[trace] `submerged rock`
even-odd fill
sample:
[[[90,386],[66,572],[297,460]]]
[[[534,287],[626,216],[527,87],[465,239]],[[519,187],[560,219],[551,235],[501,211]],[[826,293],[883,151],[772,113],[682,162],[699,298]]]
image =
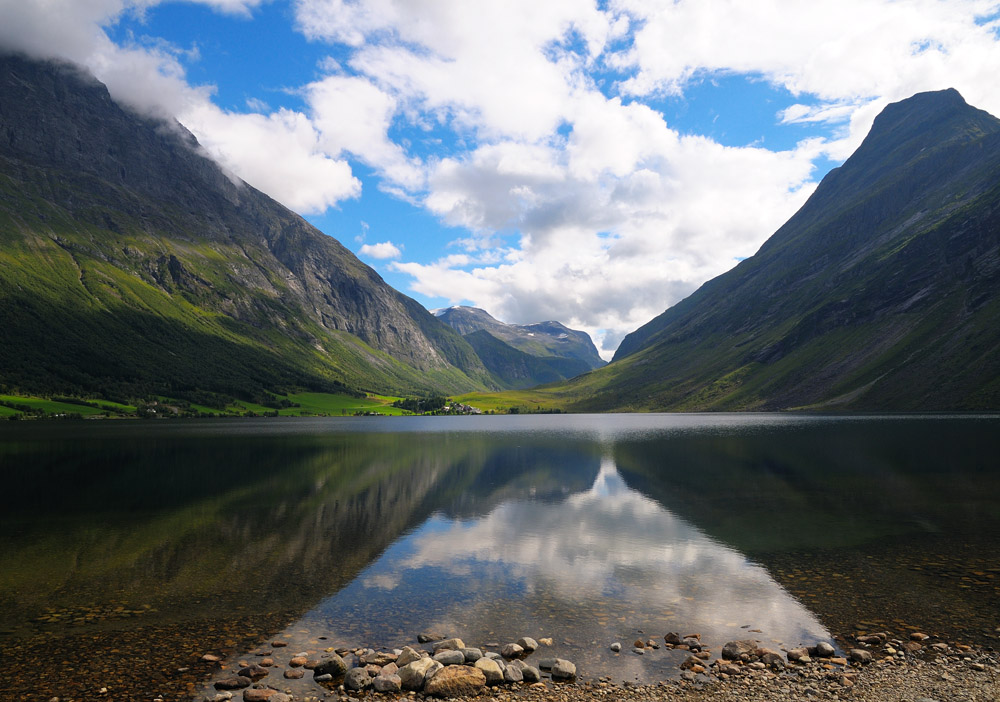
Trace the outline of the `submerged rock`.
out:
[[[214,683],[214,687],[219,690],[230,690],[246,688],[250,686],[252,682],[248,677],[235,675],[218,680]]]

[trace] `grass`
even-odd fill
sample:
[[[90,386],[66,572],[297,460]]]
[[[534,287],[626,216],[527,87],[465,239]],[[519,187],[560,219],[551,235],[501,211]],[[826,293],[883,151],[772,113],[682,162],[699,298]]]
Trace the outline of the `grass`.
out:
[[[506,413],[513,409],[521,413],[544,411],[565,410],[565,404],[559,396],[544,390],[519,390],[493,393],[476,392],[454,397],[457,401],[479,409],[485,412]]]
[[[34,410],[40,410],[46,414],[52,415],[69,414],[78,414],[84,417],[90,417],[107,414],[105,410],[95,407],[55,401],[37,397],[9,395],[0,395],[0,402],[7,402],[13,404],[26,406]],[[12,414],[18,411],[13,409]]]
[[[381,414],[392,415],[404,415],[412,413],[392,406],[392,402],[400,398],[390,396],[372,395],[362,398],[324,393],[305,392],[303,393],[291,393],[286,396],[288,400],[301,406],[280,410],[279,415],[285,416],[346,415],[352,415],[356,412],[376,411]]]

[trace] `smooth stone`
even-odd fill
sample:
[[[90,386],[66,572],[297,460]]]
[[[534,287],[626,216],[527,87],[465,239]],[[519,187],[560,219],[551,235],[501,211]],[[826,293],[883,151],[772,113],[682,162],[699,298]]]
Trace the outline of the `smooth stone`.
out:
[[[442,640],[446,638],[443,634],[433,632],[419,633],[417,637],[418,642],[422,644]]]
[[[403,689],[413,691],[419,691],[423,688],[425,675],[434,665],[441,665],[430,658],[420,658],[400,668],[398,674],[400,678]]]
[[[402,688],[402,684],[400,676],[393,674],[383,674],[375,677],[372,683],[373,688],[378,692],[383,693],[396,693],[400,692]]]
[[[459,650],[466,648],[465,642],[458,638],[452,638],[451,639],[447,639],[438,642],[433,645],[433,652],[437,653],[443,650]]]
[[[330,657],[322,660],[313,668],[314,676],[318,676],[328,674],[335,678],[343,676],[347,671],[348,667],[344,660],[337,654],[331,654]]]
[[[409,646],[404,646],[401,652],[398,656],[395,662],[400,669],[413,662],[422,658],[421,653]]]
[[[498,653],[491,651],[487,651],[489,652],[484,652],[484,657],[493,660],[498,661],[502,661],[502,656]]]
[[[346,673],[344,684],[345,688],[355,691],[360,691],[366,689],[371,683],[371,677],[366,669],[362,668],[353,668]]]
[[[289,666],[294,667],[300,667],[305,665],[308,661],[307,657],[299,656],[294,656],[289,661]]]
[[[273,667],[275,663],[273,658],[268,657],[262,659],[259,663],[260,666],[265,667]]]
[[[446,649],[434,654],[433,659],[445,666],[463,665],[466,661],[463,651]]]
[[[681,644],[682,640],[679,634],[672,632],[665,634],[664,639],[665,643],[671,645],[677,645]]]
[[[645,652],[643,648],[633,647],[632,652],[638,655],[644,655],[644,651]]]
[[[427,682],[424,692],[425,695],[446,698],[473,695],[486,686],[487,681],[483,671],[474,667],[461,665],[447,667],[440,671]]]
[[[483,657],[483,654],[481,650],[477,648],[466,648],[461,651],[464,657],[466,663],[473,663]]]
[[[516,643],[520,646],[527,652],[530,654],[539,648],[539,643],[532,638],[528,637],[521,637]]]
[[[232,690],[245,688],[249,687],[252,682],[248,677],[236,675],[221,679],[214,683],[214,687],[219,690]]]
[[[320,682],[318,683],[329,682],[335,678],[330,674],[322,674],[314,677],[314,682]]]
[[[849,651],[849,657],[852,661],[863,664],[871,663],[873,659],[870,652],[860,649],[853,649]]]
[[[390,663],[385,666],[383,666],[381,670],[378,674],[385,675],[394,675],[398,673],[399,667],[396,663]]]
[[[562,659],[556,659],[556,660],[551,669],[551,673],[553,680],[571,680],[576,678],[576,666],[572,662]]]
[[[283,676],[286,679],[302,679],[304,676],[304,670],[301,668],[296,668],[294,669],[288,669],[284,671]]]
[[[205,698],[204,702],[227,702],[233,698],[233,693],[228,691],[223,691]],[[60,698],[56,697],[49,700],[49,702],[60,702]]]
[[[615,642],[611,644],[610,648],[613,652],[617,652],[616,653],[621,651],[622,647],[621,643],[617,642]]]
[[[535,683],[541,681],[541,674],[538,668],[526,664],[521,670],[524,682],[529,683]]]
[[[221,662],[222,658],[213,654],[204,654],[201,658],[202,661],[207,662]]]
[[[504,679],[504,673],[496,661],[490,658],[484,657],[475,662],[474,667],[479,670],[484,674],[485,684],[492,686],[503,684]]]
[[[815,648],[817,657],[828,658],[833,657],[836,652],[834,647],[827,642],[818,642]]]
[[[287,647],[289,643],[282,641],[272,641],[271,644],[272,648],[278,648]]]
[[[509,643],[504,645],[501,650],[501,654],[504,658],[509,659],[518,658],[525,654],[525,650],[521,645]]]

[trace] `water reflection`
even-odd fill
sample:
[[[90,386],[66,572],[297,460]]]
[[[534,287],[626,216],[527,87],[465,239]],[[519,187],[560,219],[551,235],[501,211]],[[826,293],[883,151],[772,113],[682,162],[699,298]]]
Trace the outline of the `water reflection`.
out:
[[[241,654],[282,631],[306,649],[342,644],[402,645],[424,628],[440,628],[478,643],[552,635],[556,651],[579,661],[584,673],[646,678],[676,673],[675,654],[610,657],[608,643],[698,631],[713,645],[753,633],[768,644],[809,642],[832,633],[854,632],[856,624],[899,632],[927,628],[946,638],[994,645],[1000,599],[1000,477],[995,468],[1000,442],[997,417],[932,417],[674,416],[429,418],[425,419],[40,424],[0,427],[0,463],[10,500],[0,515],[0,638],[10,670],[29,671],[5,682],[10,695],[90,699],[105,685],[123,699],[182,698],[209,670],[197,662],[202,652]],[[67,666],[88,671],[95,659],[104,667],[92,676],[66,676]]]
[[[756,637],[774,647],[827,640],[831,637],[816,617],[774,582],[765,569],[718,542],[625,484],[610,457],[602,458],[591,485],[548,504],[531,495],[505,500],[479,517],[451,519],[439,513],[399,541],[340,592],[327,599],[283,632],[292,649],[315,650],[328,646],[414,646],[417,632],[431,630],[459,636],[471,645],[511,642],[524,635],[555,638],[553,653],[578,661],[581,674],[590,677],[609,675],[622,680],[649,680],[677,674],[681,652],[649,651],[641,657],[627,651],[636,637],[661,639],[666,632],[700,633],[704,642],[716,649],[730,639]],[[608,650],[612,641],[624,642],[627,652],[616,655]]]

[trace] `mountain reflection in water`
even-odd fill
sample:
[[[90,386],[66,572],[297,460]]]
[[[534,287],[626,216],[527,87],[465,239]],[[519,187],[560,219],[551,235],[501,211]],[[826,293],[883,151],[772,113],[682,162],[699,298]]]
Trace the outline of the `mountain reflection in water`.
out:
[[[717,651],[728,640],[755,637],[774,648],[831,639],[823,624],[770,577],[765,569],[716,541],[625,484],[610,457],[604,457],[592,486],[552,502],[529,496],[505,500],[480,517],[450,519],[439,512],[396,543],[343,590],[325,600],[282,633],[293,650],[314,651],[333,645],[387,647],[414,645],[417,632],[436,631],[462,638],[469,645],[512,642],[523,636],[555,638],[553,649],[543,652],[573,659],[585,677],[609,675],[622,680],[650,680],[678,674],[683,652],[651,651],[641,657],[628,651],[636,638],[659,640],[667,632],[700,633],[703,641]],[[615,656],[608,648],[613,641],[622,641],[626,651]]]

